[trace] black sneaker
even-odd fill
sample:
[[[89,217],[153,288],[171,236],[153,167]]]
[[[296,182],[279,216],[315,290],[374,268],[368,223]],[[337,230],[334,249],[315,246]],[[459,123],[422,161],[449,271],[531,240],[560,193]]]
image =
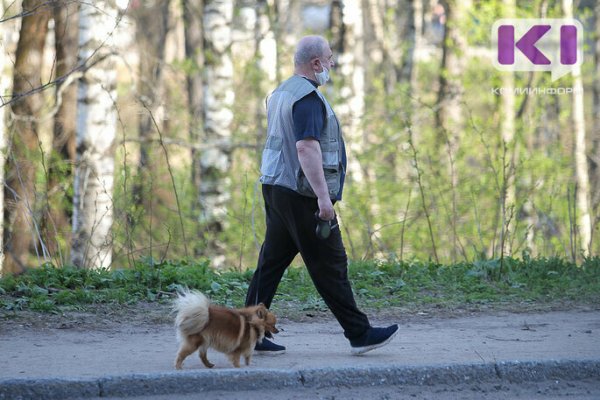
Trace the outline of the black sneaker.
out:
[[[262,339],[262,343],[257,343],[255,347],[255,353],[263,355],[277,355],[284,354],[286,350],[285,346],[278,345],[266,339]]]
[[[397,333],[399,328],[397,324],[384,328],[371,328],[364,334],[360,338],[350,341],[351,347],[352,347],[351,352],[354,355],[360,355],[388,344]]]

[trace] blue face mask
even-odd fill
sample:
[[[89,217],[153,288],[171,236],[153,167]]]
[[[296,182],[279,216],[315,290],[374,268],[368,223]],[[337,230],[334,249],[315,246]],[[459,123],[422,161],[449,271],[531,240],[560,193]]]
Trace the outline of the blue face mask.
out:
[[[317,81],[317,82],[320,86],[326,84],[329,80],[330,79],[329,70],[323,66],[323,71],[321,72],[315,72],[315,77]]]

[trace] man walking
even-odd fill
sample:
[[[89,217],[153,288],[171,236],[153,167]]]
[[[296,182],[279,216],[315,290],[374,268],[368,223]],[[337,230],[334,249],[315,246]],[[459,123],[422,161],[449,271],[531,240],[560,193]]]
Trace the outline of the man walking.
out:
[[[361,354],[387,344],[399,330],[397,325],[381,328],[371,327],[367,316],[357,308],[347,273],[347,257],[334,209],[335,202],[342,199],[346,165],[346,154],[340,126],[331,106],[317,88],[329,81],[329,72],[334,65],[333,54],[326,40],[319,36],[306,36],[299,41],[294,57],[295,73],[272,93],[267,100],[267,113],[268,125],[266,142],[262,157],[261,180],[266,213],[266,232],[255,272],[246,299],[246,305],[262,302],[269,308],[285,270],[299,252],[302,257],[316,289],[343,328],[345,337],[349,340],[352,354]],[[283,353],[286,348],[266,339],[256,347],[256,351],[274,354]]]

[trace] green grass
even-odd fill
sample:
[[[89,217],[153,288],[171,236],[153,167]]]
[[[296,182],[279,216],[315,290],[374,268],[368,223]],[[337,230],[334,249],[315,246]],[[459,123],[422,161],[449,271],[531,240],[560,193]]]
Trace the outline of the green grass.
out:
[[[368,262],[352,263],[348,269],[359,306],[371,309],[383,309],[391,307],[409,307],[436,306],[448,308],[482,304],[532,303],[545,304],[560,301],[581,304],[600,304],[600,257],[588,258],[580,266],[558,258],[521,259],[505,258],[502,267],[499,259],[449,265],[440,265],[429,262]],[[83,270],[71,268],[56,268],[51,265],[45,265],[19,276],[9,276],[0,279],[0,310],[31,310],[45,312],[56,312],[67,309],[84,309],[90,305],[101,303],[133,304],[140,301],[159,302],[168,300],[180,289],[185,287],[202,290],[217,303],[235,307],[243,304],[253,271],[239,272],[230,271],[222,272],[211,269],[207,264],[182,261],[167,261],[160,263],[149,261],[138,261],[133,269],[99,270]],[[279,287],[276,301],[291,304],[298,310],[325,310],[325,306],[315,290],[308,273],[304,267],[291,267],[285,274]]]

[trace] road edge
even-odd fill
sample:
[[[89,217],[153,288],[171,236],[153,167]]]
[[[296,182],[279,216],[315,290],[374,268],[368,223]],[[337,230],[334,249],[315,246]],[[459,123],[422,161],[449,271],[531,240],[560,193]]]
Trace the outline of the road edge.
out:
[[[373,367],[323,368],[292,370],[260,369],[180,371],[156,374],[136,374],[90,378],[76,378],[0,379],[0,400],[59,399],[79,399],[103,397],[125,397],[198,393],[214,391],[249,391],[261,389],[306,388],[341,386],[417,385],[422,386],[501,382],[511,383],[538,382],[551,380],[572,381],[591,379],[600,381],[600,360],[552,360],[548,361],[509,361],[493,363],[453,364],[422,366],[393,365],[386,367]]]

